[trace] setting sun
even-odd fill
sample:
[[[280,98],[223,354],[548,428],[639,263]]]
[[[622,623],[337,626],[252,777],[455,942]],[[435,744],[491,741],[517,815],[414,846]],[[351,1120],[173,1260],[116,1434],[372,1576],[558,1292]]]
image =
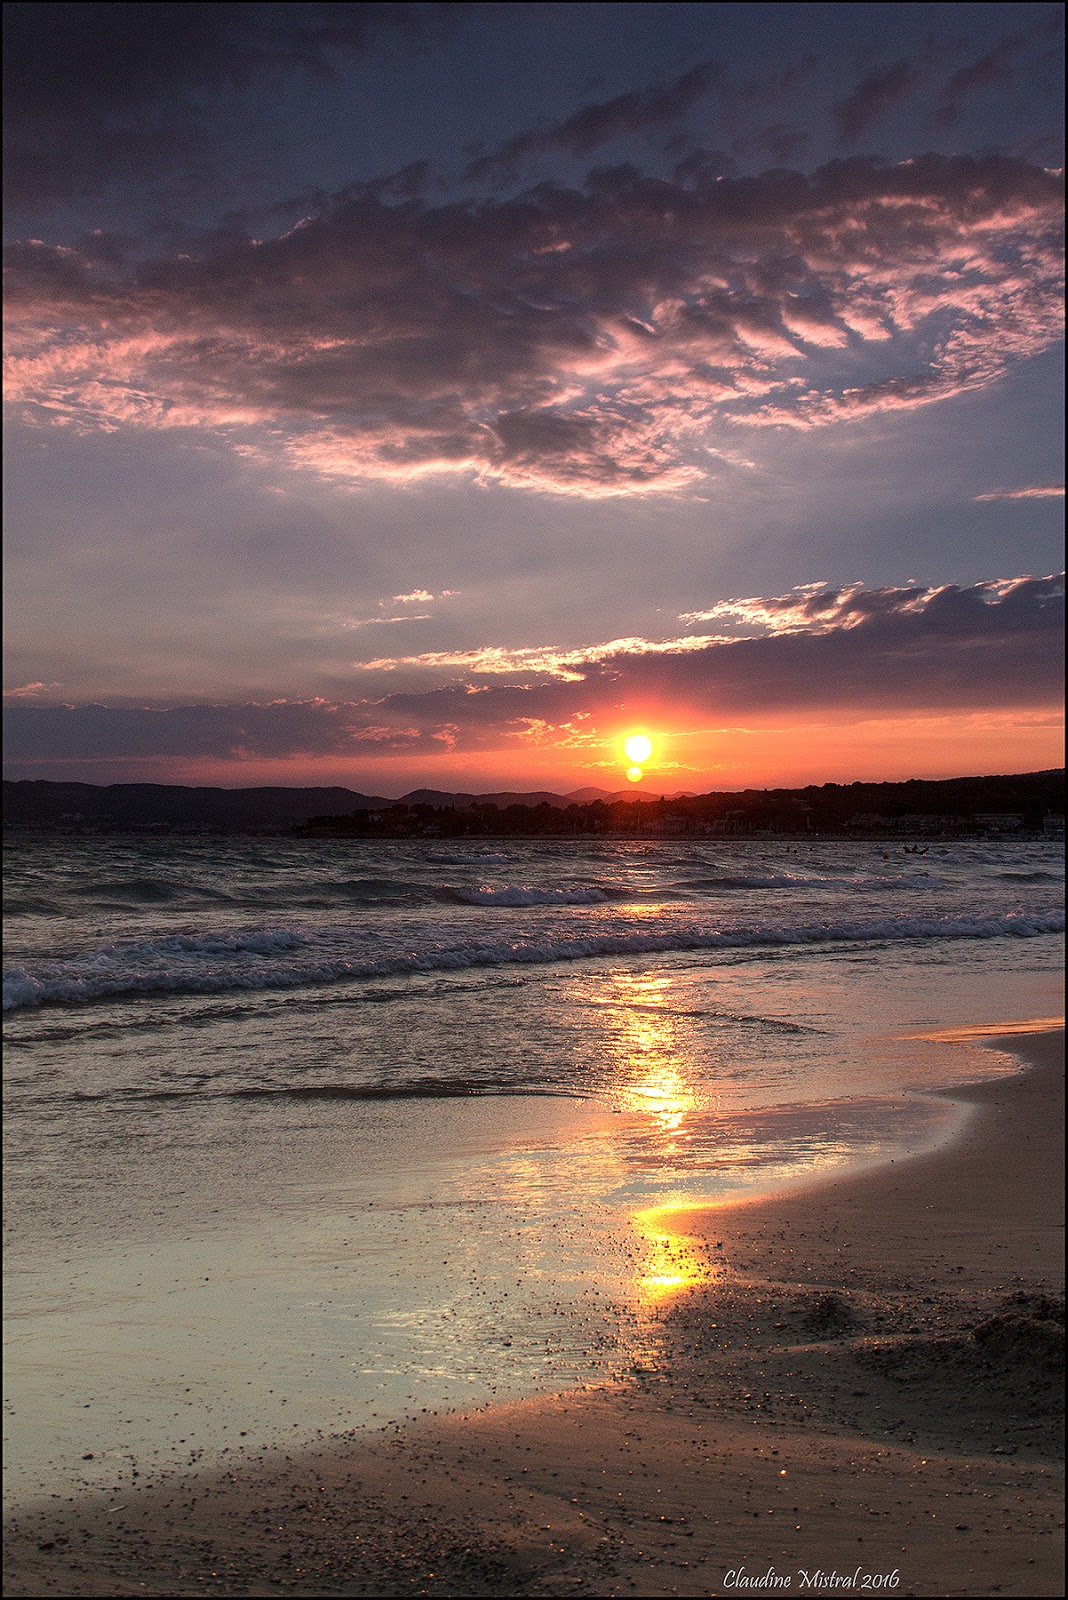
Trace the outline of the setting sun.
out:
[[[652,754],[652,742],[646,735],[637,734],[630,737],[625,742],[624,749],[628,758],[637,765],[646,762]]]
[[[633,783],[639,782],[643,777],[643,769],[638,766],[632,766],[627,771],[626,775],[629,781]]]

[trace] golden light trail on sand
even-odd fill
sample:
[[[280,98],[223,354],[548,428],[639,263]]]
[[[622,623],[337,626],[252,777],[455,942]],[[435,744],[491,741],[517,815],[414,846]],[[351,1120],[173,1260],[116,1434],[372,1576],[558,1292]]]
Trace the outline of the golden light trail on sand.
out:
[[[649,1208],[635,1213],[634,1220],[636,1230],[646,1243],[646,1254],[638,1287],[645,1300],[660,1301],[681,1290],[711,1281],[719,1274],[700,1250],[695,1239],[680,1230],[679,1224],[684,1222],[688,1208],[669,1204]]]
[[[958,1026],[910,1035],[902,1035],[903,1038],[947,1042],[966,1042],[980,1038],[1044,1032],[1065,1028],[1065,1016],[1060,1015],[1014,1021]]]

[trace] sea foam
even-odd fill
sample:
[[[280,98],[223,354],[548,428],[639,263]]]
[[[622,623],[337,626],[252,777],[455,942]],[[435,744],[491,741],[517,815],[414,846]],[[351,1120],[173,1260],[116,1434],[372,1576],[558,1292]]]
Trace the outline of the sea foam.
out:
[[[492,887],[459,888],[453,891],[457,899],[467,904],[510,907],[595,904],[606,902],[607,896],[604,891],[596,887],[554,888],[504,886]]]
[[[694,920],[676,920],[657,931],[605,922],[570,931],[445,943],[429,940],[418,947],[399,948],[371,960],[359,931],[270,928],[233,933],[180,934],[146,941],[122,941],[65,960],[12,967],[4,976],[4,1010],[37,1005],[79,1004],[108,998],[298,987],[341,980],[514,964],[547,964],[604,956],[747,947],[1033,937],[1064,931],[1065,914],[1059,910],[1034,913],[828,920],[791,924],[771,921],[713,927]]]

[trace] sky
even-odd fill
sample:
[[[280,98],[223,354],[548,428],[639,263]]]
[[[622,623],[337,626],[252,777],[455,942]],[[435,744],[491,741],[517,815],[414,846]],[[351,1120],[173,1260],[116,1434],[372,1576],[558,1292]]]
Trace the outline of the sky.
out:
[[[107,783],[343,785],[363,792],[627,789],[626,737],[644,733],[653,751],[628,790],[636,795],[1036,770],[1062,765],[1063,7],[1049,4],[77,4],[5,5],[6,489],[5,776]]]

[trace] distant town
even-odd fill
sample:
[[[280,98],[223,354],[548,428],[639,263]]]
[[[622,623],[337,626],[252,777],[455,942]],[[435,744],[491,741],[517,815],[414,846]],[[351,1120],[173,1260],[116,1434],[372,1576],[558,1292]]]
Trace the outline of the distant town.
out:
[[[987,837],[1064,839],[1064,769],[1028,774],[880,783],[828,784],[803,788],[684,794],[646,799],[585,789],[569,795],[504,793],[479,795],[420,790],[394,800],[339,788],[277,788],[223,789],[134,784],[105,786],[37,780],[4,783],[5,825],[33,831],[285,834],[305,839],[568,837],[857,838],[920,840]]]
[[[918,839],[995,836],[1064,838],[1063,774],[1038,774],[1020,778],[971,779],[895,784],[826,785],[799,790],[750,791],[646,800],[623,799],[561,805],[542,800],[535,805],[481,801],[460,805],[397,802],[381,808],[353,810],[349,815],[317,816],[296,831],[303,837],[371,837],[486,838],[516,836],[695,837],[898,837]]]

